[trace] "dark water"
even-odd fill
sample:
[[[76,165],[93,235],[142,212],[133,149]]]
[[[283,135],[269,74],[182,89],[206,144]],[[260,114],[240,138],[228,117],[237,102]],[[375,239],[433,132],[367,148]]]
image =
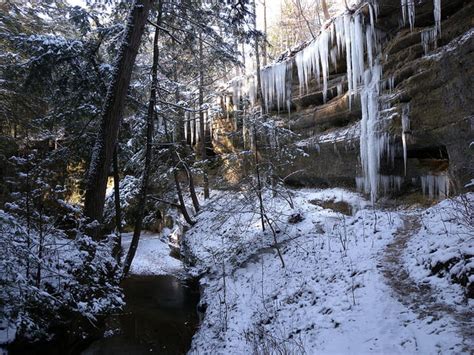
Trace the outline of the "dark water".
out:
[[[148,354],[152,353],[165,354],[183,354],[189,350],[192,337],[198,325],[198,317],[196,311],[196,307],[199,300],[199,293],[196,285],[185,284],[171,276],[134,276],[124,280],[123,285],[126,301],[126,306],[123,313],[112,317],[107,321],[108,329],[114,331],[114,335],[96,341],[82,353],[83,355]]]

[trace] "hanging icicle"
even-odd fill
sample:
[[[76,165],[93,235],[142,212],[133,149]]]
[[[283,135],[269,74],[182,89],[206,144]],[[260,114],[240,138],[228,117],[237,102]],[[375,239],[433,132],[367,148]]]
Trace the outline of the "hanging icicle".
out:
[[[413,31],[415,20],[415,0],[401,0],[402,16],[402,22],[403,26],[405,26],[408,20],[410,26],[410,30]]]
[[[410,120],[409,116],[410,112],[410,105],[411,104],[407,103],[402,107],[402,144],[403,148],[404,168],[404,174],[406,177],[407,169],[407,147],[406,136],[407,134],[410,130]]]
[[[429,199],[444,198],[449,195],[449,179],[446,174],[434,175],[428,174],[430,175],[422,176],[420,177],[422,189],[422,192],[424,196],[428,195]]]
[[[260,74],[262,89],[262,93],[265,103],[266,111],[268,112],[274,102],[276,101],[278,112],[285,102],[287,105],[290,101],[291,92],[288,96],[287,83],[287,73],[288,67],[292,65],[291,61],[284,61],[265,68],[261,70]]]
[[[438,36],[441,36],[441,0],[433,0],[433,4],[434,10],[433,14],[434,16],[435,26],[437,33]]]
[[[382,69],[380,63],[376,63],[373,67],[366,70],[364,74],[364,85],[361,92],[361,105],[362,113],[360,143],[360,154],[362,166],[362,170],[364,174],[364,189],[366,193],[370,193],[372,203],[374,203],[377,197],[378,192],[379,174],[380,162],[384,149],[384,140],[380,139],[380,135],[378,131],[379,121],[379,106],[378,99],[380,91],[380,82],[382,73]]]

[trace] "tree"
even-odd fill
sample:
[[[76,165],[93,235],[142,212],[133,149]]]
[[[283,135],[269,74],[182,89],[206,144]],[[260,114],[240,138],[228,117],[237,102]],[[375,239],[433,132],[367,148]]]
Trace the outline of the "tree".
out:
[[[151,85],[147,116],[146,142],[145,157],[145,161],[138,201],[138,207],[136,211],[135,223],[133,236],[123,269],[123,276],[127,275],[136,252],[140,237],[144,214],[144,208],[141,207],[146,205],[148,192],[148,188],[151,172],[151,167],[153,156],[153,135],[154,127],[155,109],[157,98],[157,79],[159,56],[158,40],[159,36],[159,25],[161,21],[162,10],[161,5],[161,0],[159,0],[158,11],[158,15],[153,42],[153,60],[151,72]]]
[[[108,89],[107,95],[101,117],[101,122],[94,147],[88,173],[84,207],[84,214],[92,221],[102,221],[107,179],[113,155],[125,103],[125,99],[130,81],[133,67],[147,19],[153,0],[138,0],[132,5],[132,9],[128,19],[127,26],[117,57],[113,77]]]

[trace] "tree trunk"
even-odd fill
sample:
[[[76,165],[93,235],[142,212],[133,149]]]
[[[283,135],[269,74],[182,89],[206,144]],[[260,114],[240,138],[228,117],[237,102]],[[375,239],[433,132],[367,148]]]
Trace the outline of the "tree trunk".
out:
[[[328,8],[326,0],[321,0],[321,6],[324,14],[325,20],[329,20],[330,19],[330,15],[328,9]]]
[[[123,268],[123,277],[125,277],[128,273],[137,249],[140,237],[145,208],[147,200],[148,184],[151,170],[151,166],[153,155],[153,134],[155,111],[157,92],[157,82],[158,60],[159,56],[158,47],[159,28],[156,26],[153,43],[153,61],[152,68],[150,97],[147,114],[147,131],[146,140],[145,163],[142,178],[138,202],[135,219],[134,232],[128,253]],[[161,0],[159,6],[157,24],[160,24],[161,20]]]
[[[120,179],[119,175],[118,158],[118,146],[117,144],[114,151],[113,160],[114,187],[115,216],[116,230],[117,233],[113,249],[113,255],[119,263],[121,255],[121,236],[122,230],[121,226],[122,220],[121,214],[120,195],[120,190],[119,185]]]
[[[173,174],[178,196],[179,203],[179,207],[186,222],[191,225],[194,225],[196,222],[191,219],[187,210],[182,193],[181,187],[179,182],[177,168],[175,167],[174,171],[173,169]]]
[[[202,32],[199,35],[199,61],[200,65],[199,76],[199,110],[200,128],[201,158],[203,162],[203,176],[204,198],[207,199],[209,198],[209,184],[207,170],[207,163],[205,162],[207,158],[206,147],[206,135],[204,115],[202,108],[204,102],[203,95],[204,78],[203,55],[203,49]]]
[[[107,180],[121,120],[123,114],[125,99],[131,78],[132,71],[146,22],[153,0],[136,0],[132,8],[123,40],[117,56],[113,78],[109,87],[102,112],[101,122],[93,151],[88,173],[85,197],[84,213],[89,219],[101,222],[103,213]]]
[[[253,130],[255,150],[254,154],[255,162],[255,170],[257,178],[257,187],[256,191],[259,202],[260,215],[261,219],[262,231],[265,231],[265,219],[264,221],[265,216],[264,209],[262,193],[262,187],[260,175],[259,164],[258,153],[258,149],[257,136],[255,126]]]
[[[260,66],[259,45],[259,39],[257,35],[256,34],[255,41],[255,52],[256,60],[257,92],[257,101],[261,100],[260,101],[262,107],[264,106],[264,102],[262,92],[261,82],[260,71]],[[253,16],[254,14],[253,21],[253,26],[255,31],[257,30],[256,19],[256,4],[255,0],[253,0]]]
[[[264,36],[265,36],[263,44],[262,52],[263,62],[263,66],[266,66],[267,64],[267,41],[268,43],[267,34],[267,11],[266,0],[263,0],[263,4],[264,28]]]
[[[187,163],[181,160],[181,162],[186,172],[188,180],[189,188],[190,193],[194,208],[196,213],[199,212],[200,208],[199,202],[196,194],[195,189],[194,181],[192,173]]]

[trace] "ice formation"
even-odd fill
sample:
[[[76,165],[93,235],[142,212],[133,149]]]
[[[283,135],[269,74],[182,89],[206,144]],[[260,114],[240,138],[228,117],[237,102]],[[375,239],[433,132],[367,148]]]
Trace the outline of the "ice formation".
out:
[[[249,99],[251,106],[254,106],[256,102],[257,93],[256,92],[256,78],[254,74],[253,74],[247,77],[247,88]]]
[[[409,26],[410,24],[410,28],[412,31],[414,27],[415,17],[415,0],[401,0],[402,16],[402,21],[403,25],[406,25],[408,19]]]
[[[433,16],[434,14],[435,25],[436,31],[439,37],[441,34],[441,0],[433,0],[433,5],[434,9]]]
[[[380,91],[380,83],[382,71],[381,65],[378,63],[371,68],[368,68],[364,74],[364,85],[360,94],[362,115],[361,124],[360,147],[360,155],[363,174],[364,172],[364,189],[366,193],[370,193],[371,201],[375,202],[378,190],[380,161],[383,151],[383,144],[379,134],[379,104],[378,100]]]
[[[184,114],[184,137],[187,142],[188,139],[188,126],[189,118],[189,114],[190,113],[186,112]]]
[[[342,57],[343,51],[345,51],[348,86],[348,90],[350,95],[354,94],[362,80],[365,67],[364,53],[367,53],[367,60],[369,67],[373,66],[374,58],[377,43],[375,33],[374,23],[375,19],[375,11],[372,5],[368,4],[370,17],[370,25],[364,24],[365,17],[360,13],[351,14],[347,13],[334,19],[328,29],[322,31],[318,37],[314,40],[304,49],[296,54],[295,61],[297,68],[301,95],[308,90],[309,82],[314,75],[319,86],[322,78],[322,86],[323,100],[326,101],[327,96],[329,73],[329,59],[335,68],[338,58]]]
[[[427,195],[431,199],[448,197],[449,193],[449,180],[448,176],[444,174],[438,175],[429,175],[421,176],[421,183],[423,195]]]
[[[437,48],[437,40],[441,35],[441,0],[433,0],[433,5],[434,11],[433,9],[434,22],[435,22],[434,26],[423,30],[421,33],[421,42],[424,49],[425,56],[429,51],[431,47],[435,49]]]
[[[240,77],[238,77],[231,81],[232,86],[232,90],[233,110],[235,111],[239,110],[240,103],[242,95],[242,81]]]
[[[288,93],[287,87],[287,71],[292,69],[292,61],[283,61],[264,68],[260,72],[261,83],[262,89],[262,93],[267,112],[276,99],[278,112],[282,106],[286,103],[289,112],[291,103],[290,100],[291,93]]]
[[[409,116],[410,112],[410,107],[409,103],[406,103],[402,108],[402,144],[403,148],[404,168],[404,174],[406,177],[407,165],[407,148],[406,135],[410,130],[410,120]]]
[[[424,29],[421,33],[421,42],[424,50],[425,56],[430,51],[430,47],[436,48],[437,46],[437,40],[438,36],[437,29],[436,27],[431,27],[427,29]]]
[[[403,183],[403,177],[399,176],[387,175],[380,175],[380,180],[381,188],[384,194],[386,194],[391,191],[400,191],[402,183]]]

